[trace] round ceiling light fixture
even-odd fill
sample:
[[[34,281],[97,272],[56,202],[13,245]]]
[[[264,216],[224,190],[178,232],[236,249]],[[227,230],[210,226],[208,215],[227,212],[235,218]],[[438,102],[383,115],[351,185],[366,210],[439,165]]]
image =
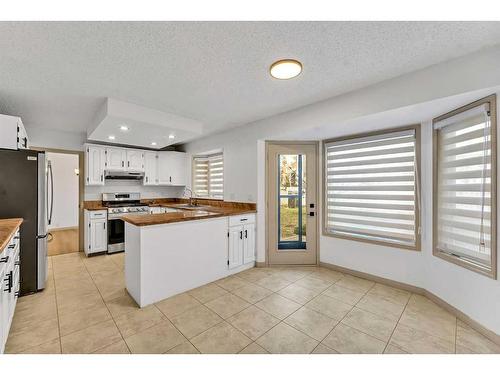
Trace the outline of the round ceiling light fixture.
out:
[[[277,79],[284,80],[290,79],[295,77],[299,75],[302,71],[303,66],[298,60],[290,59],[283,59],[275,62],[270,66],[270,72],[271,76]]]
[[[175,139],[175,135],[171,134],[169,135],[169,139]]]
[[[109,135],[108,138],[110,140],[115,140],[115,136],[113,135]]]
[[[156,146],[157,144],[157,142],[153,142],[155,141],[151,142],[152,147],[153,146]]]
[[[121,125],[120,128],[121,131],[128,131],[129,129],[129,127],[125,125]]]

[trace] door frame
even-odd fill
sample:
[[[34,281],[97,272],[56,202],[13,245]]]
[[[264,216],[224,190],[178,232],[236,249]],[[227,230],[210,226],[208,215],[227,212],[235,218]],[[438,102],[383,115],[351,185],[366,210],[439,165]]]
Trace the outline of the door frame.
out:
[[[68,154],[78,155],[79,175],[79,202],[78,209],[79,213],[78,218],[78,222],[79,252],[84,252],[84,208],[83,210],[84,202],[85,187],[84,180],[84,151],[70,150],[59,149],[55,148],[41,147],[31,147],[30,149],[38,151],[42,151],[55,153]]]
[[[321,201],[320,190],[320,183],[321,179],[319,174],[320,170],[320,141],[265,141],[265,266],[284,267],[282,266],[293,267],[300,267],[304,265],[271,265],[269,261],[269,225],[270,223],[269,214],[269,145],[315,145],[316,163],[316,192],[317,202],[318,202],[316,211],[317,217],[316,224],[314,229],[316,236],[316,265],[319,265],[320,256],[320,219],[319,215],[321,211],[320,206]]]

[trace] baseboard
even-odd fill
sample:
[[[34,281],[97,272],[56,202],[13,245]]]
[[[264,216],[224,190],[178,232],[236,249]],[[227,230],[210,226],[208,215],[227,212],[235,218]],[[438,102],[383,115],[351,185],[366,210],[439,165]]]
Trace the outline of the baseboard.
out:
[[[500,345],[500,336],[473,319],[441,298],[423,288],[409,284],[400,282],[363,272],[354,270],[328,263],[320,262],[320,266],[337,271],[376,282],[382,284],[405,290],[413,293],[422,295],[428,298],[435,303],[464,322],[489,339],[499,345]]]
[[[258,268],[262,268],[267,267],[266,262],[255,262],[255,266]]]

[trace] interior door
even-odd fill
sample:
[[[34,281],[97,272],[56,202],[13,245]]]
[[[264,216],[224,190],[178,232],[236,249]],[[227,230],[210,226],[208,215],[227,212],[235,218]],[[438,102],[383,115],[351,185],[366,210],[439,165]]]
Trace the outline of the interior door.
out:
[[[269,143],[267,149],[267,195],[268,203],[267,210],[268,242],[267,247],[269,264],[283,265],[294,264],[308,265],[317,264],[317,206],[317,171],[318,147],[317,143]]]

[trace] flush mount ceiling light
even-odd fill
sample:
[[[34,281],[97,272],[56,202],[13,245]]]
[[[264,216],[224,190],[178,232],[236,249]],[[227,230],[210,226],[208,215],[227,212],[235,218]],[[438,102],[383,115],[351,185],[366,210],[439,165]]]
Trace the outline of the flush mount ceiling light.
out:
[[[129,129],[129,127],[125,125],[121,125],[120,128],[121,131],[128,131]]]
[[[153,146],[156,146],[157,144],[157,142],[151,142],[152,147]]]
[[[113,135],[109,135],[108,138],[110,140],[115,140],[115,136]]]
[[[302,69],[302,65],[299,61],[292,59],[282,59],[284,60],[279,60],[273,63],[270,68],[270,72],[271,76],[277,79],[284,80],[290,79],[296,77],[301,73]]]
[[[175,135],[171,134],[169,135],[169,139],[175,139]]]

